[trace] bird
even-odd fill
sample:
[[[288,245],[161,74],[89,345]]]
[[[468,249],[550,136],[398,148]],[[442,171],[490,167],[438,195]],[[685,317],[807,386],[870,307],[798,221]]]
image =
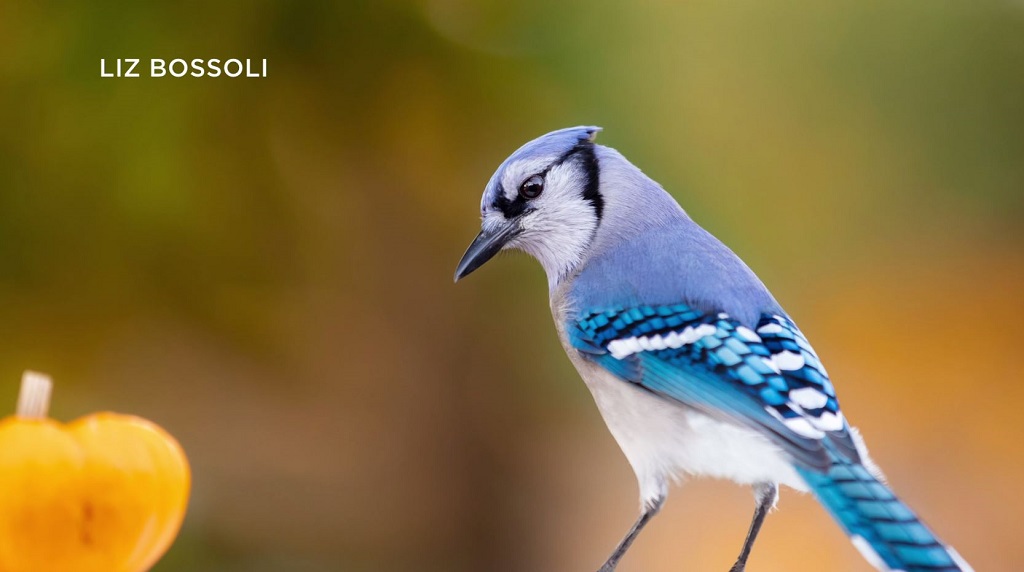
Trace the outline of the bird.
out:
[[[869,455],[863,439],[841,411],[833,384],[807,338],[758,277],[733,251],[695,222],[668,192],[613,148],[595,143],[600,127],[579,126],[554,131],[526,143],[503,161],[487,183],[480,203],[481,229],[456,267],[456,283],[505,249],[526,252],[539,262],[547,277],[551,313],[561,345],[590,391],[606,425],[637,476],[641,514],[598,571],[611,572],[666,501],[671,483],[690,476],[726,479],[752,488],[755,500],[754,515],[731,572],[743,572],[766,515],[777,505],[780,486],[812,493],[845,532],[867,562],[879,570],[911,572],[972,571],[971,567],[952,547],[942,542],[892,490]]]

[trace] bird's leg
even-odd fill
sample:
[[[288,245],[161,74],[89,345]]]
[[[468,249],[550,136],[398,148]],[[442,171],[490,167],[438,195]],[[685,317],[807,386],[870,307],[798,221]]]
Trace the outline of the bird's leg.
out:
[[[643,512],[627,534],[622,540],[617,547],[598,572],[613,572],[616,568],[619,561],[627,551],[646,524],[659,512],[665,501],[665,496],[659,496],[652,501],[645,503]]]
[[[778,486],[774,483],[760,483],[754,486],[755,497],[757,504],[749,530],[740,553],[730,572],[744,572],[747,560],[750,554],[752,547],[767,514],[777,501],[778,497]]]

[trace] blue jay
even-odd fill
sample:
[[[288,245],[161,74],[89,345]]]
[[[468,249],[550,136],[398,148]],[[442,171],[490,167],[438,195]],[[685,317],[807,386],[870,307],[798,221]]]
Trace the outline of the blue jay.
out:
[[[756,504],[753,520],[731,572],[742,572],[767,512],[777,503],[779,485],[813,493],[846,532],[867,561],[880,570],[915,572],[969,571],[971,566],[939,538],[891,491],[868,456],[864,443],[840,410],[833,384],[807,339],[758,278],[730,249],[694,222],[665,190],[613,149],[593,143],[599,127],[578,127],[555,131],[525,144],[504,161],[488,182],[481,201],[482,229],[456,268],[456,281],[474,271],[503,249],[517,249],[536,257],[547,275],[552,315],[562,346],[590,390],[606,424],[634,470],[640,490],[641,515],[599,571],[612,572],[640,532],[665,503],[670,481],[691,475],[728,479],[753,488]]]

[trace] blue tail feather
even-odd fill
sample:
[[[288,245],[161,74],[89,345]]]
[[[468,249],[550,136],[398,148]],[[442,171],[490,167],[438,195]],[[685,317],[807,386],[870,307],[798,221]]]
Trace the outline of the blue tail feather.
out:
[[[862,464],[833,453],[831,466],[826,473],[807,468],[797,468],[819,500],[850,536],[854,543],[866,558],[879,569],[910,572],[971,572],[971,568],[955,551],[944,544],[885,484],[880,481]]]

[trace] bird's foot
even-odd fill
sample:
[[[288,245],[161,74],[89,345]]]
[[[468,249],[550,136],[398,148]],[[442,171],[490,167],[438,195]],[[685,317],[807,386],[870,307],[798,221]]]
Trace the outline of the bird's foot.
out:
[[[730,572],[745,572],[745,568],[746,562],[742,561],[737,561],[730,570]]]
[[[617,566],[617,562],[609,560],[603,565],[601,567],[597,572],[615,572]]]

